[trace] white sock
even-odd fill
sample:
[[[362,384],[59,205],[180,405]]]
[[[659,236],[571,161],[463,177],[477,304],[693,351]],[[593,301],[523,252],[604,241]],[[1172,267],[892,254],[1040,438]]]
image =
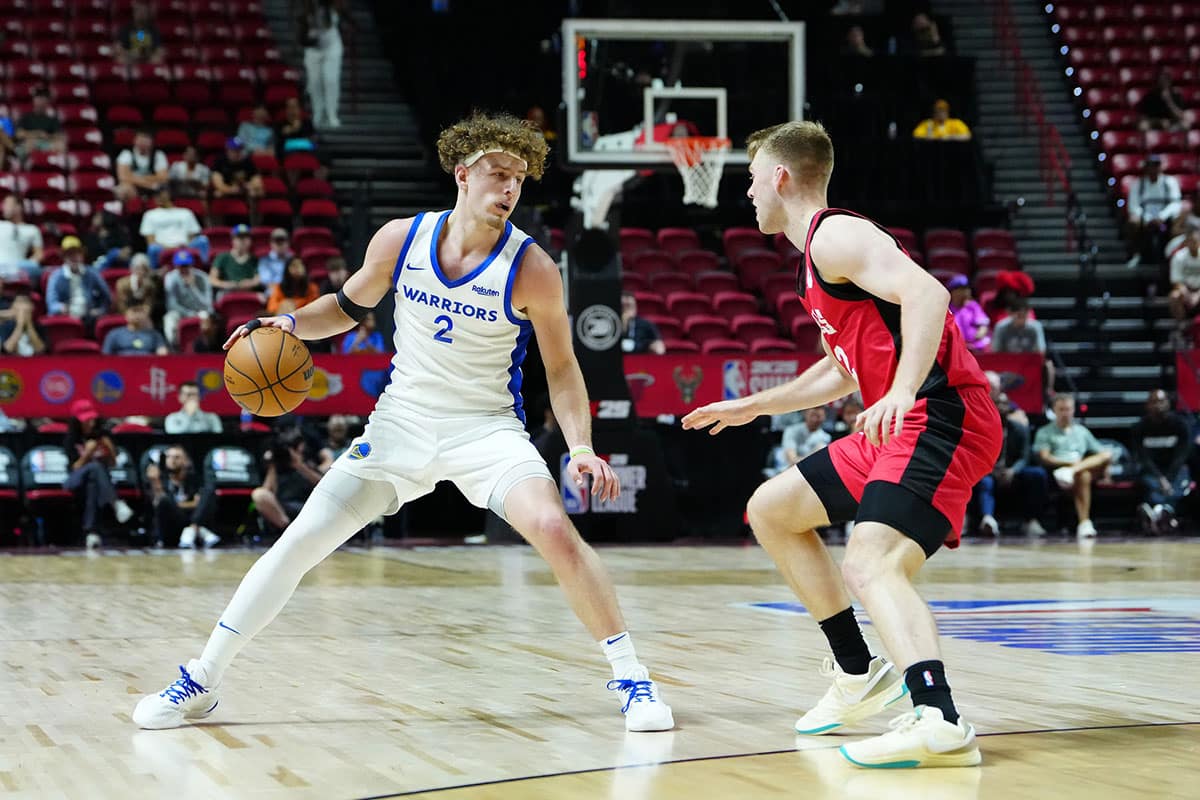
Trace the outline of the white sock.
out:
[[[636,654],[631,636],[626,630],[599,641],[601,647],[612,668],[614,679],[622,679],[641,666]]]

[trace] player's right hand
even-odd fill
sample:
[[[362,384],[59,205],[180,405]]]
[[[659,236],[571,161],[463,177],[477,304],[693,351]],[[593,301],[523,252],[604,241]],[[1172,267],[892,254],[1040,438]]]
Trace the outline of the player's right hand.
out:
[[[292,321],[288,316],[277,316],[258,318],[236,328],[223,345],[223,350],[228,350],[237,340],[246,336],[252,331],[260,327],[276,327],[290,333],[294,330]]]
[[[730,400],[712,403],[699,407],[682,418],[682,425],[685,430],[700,429],[716,424],[709,432],[711,436],[715,435],[728,427],[744,425],[757,417],[757,413],[745,408],[743,403],[739,400]]]

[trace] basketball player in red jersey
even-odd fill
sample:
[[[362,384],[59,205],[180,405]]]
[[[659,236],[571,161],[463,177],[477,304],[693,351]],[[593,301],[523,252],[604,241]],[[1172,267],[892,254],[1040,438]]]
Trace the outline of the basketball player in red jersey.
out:
[[[827,206],[826,193],[833,165],[832,140],[817,122],[790,122],[752,134],[749,140],[751,187],[759,228],[767,234],[782,232],[806,253],[796,278],[799,298],[821,329],[825,357],[792,382],[744,398],[705,405],[683,418],[687,430],[713,426],[710,434],[763,416],[823,405],[858,389],[867,409],[856,417],[856,430],[760,486],[749,501],[749,519],[757,537],[828,638],[834,656],[821,669],[834,683],[819,703],[795,724],[798,733],[818,735],[861,721],[911,692],[914,709],[894,721],[890,733],[840,747],[841,755],[861,767],[972,766],[981,762],[973,727],[959,717],[945,676],[934,617],[911,583],[915,573],[943,543],[954,548],[972,488],[994,466],[1001,444],[1001,427],[985,376],[967,349],[948,308],[948,292],[916,264],[888,231],[860,214]],[[840,572],[814,529],[851,519],[855,522]],[[872,657],[851,608],[850,592],[866,609],[896,666],[881,656]]]

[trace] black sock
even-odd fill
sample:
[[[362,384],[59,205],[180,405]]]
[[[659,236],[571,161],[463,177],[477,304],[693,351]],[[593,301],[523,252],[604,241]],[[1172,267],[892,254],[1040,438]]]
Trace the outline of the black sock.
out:
[[[842,670],[848,674],[859,675],[868,673],[871,655],[851,607],[844,610],[818,623],[830,643],[834,657]]]
[[[951,691],[944,674],[944,664],[939,660],[916,662],[905,670],[905,682],[911,695],[914,707],[920,705],[935,707],[941,710],[946,722],[957,723],[959,716],[951,696]]]

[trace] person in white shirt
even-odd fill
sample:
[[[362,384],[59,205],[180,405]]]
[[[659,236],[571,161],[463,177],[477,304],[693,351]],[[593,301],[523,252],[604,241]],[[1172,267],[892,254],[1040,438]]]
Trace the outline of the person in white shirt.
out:
[[[200,393],[198,383],[187,381],[180,385],[178,397],[181,406],[180,410],[167,415],[164,421],[165,432],[170,435],[205,433],[222,433],[221,417],[211,412],[203,411],[200,406]]]
[[[1168,303],[1172,316],[1181,323],[1185,323],[1200,305],[1200,228],[1193,228],[1189,230],[1183,247],[1172,255],[1169,264],[1169,276],[1172,287],[1168,299]]]
[[[168,342],[174,347],[178,341],[178,328],[180,320],[185,317],[199,316],[203,312],[211,313],[213,309],[213,296],[208,277],[203,271],[193,268],[195,259],[189,250],[178,250],[175,255],[173,261],[175,269],[167,273],[164,279],[164,292],[167,310],[164,316],[163,327]]]
[[[1180,213],[1182,206],[1182,196],[1179,181],[1173,175],[1163,175],[1161,159],[1158,155],[1150,154],[1143,161],[1143,173],[1131,186],[1127,200],[1128,230],[1127,236],[1132,252],[1126,267],[1136,268],[1144,258],[1150,263],[1158,263],[1171,221]]]
[[[43,254],[43,241],[41,233],[37,226],[25,222],[21,203],[15,196],[11,195],[4,198],[2,207],[3,219],[0,219],[0,281],[15,279],[23,273],[31,284],[38,285],[42,271],[39,262]]]
[[[344,22],[352,26],[352,20],[347,12],[345,0],[305,0],[299,20],[301,40],[304,47],[304,61],[307,78],[307,90],[312,103],[314,127],[339,127],[341,123],[338,113],[343,49],[340,26]]]
[[[188,247],[198,251],[203,262],[207,263],[209,255],[209,240],[201,233],[202,229],[194,213],[189,209],[174,206],[171,190],[164,186],[156,196],[157,207],[144,212],[139,232],[147,244],[147,254],[153,267],[158,268],[160,253],[166,248]]]
[[[789,466],[801,461],[809,455],[831,444],[831,435],[824,428],[826,416],[825,408],[821,406],[808,409],[804,412],[804,423],[788,426],[783,433],[782,444],[786,461]]]
[[[116,197],[123,201],[139,196],[148,197],[158,191],[161,186],[167,182],[169,169],[166,154],[153,147],[153,134],[147,130],[138,130],[135,136],[132,148],[124,150],[117,156],[116,167],[118,185],[115,190]]]

